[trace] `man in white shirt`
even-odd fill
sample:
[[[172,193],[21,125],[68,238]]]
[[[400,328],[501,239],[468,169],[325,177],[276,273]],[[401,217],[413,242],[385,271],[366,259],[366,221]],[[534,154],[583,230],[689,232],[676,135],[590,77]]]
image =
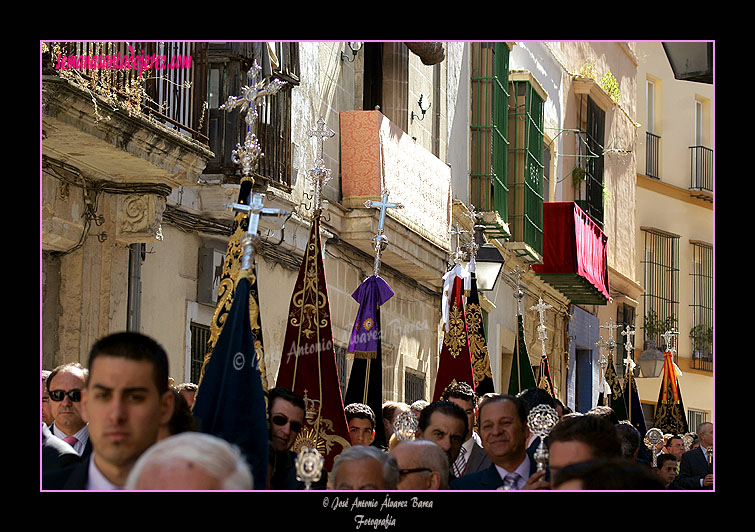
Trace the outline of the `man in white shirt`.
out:
[[[460,406],[468,417],[468,430],[458,456],[451,466],[453,477],[458,478],[488,468],[493,463],[483,449],[479,435],[475,429],[477,414],[477,395],[472,387],[464,382],[453,382],[446,388],[441,396],[441,400],[448,400]]]
[[[61,365],[54,369],[47,378],[46,385],[50,403],[50,408],[53,420],[51,428],[51,433],[72,446],[79,456],[87,456],[91,450],[91,446],[88,446],[89,434],[87,422],[83,419],[81,409],[81,395],[87,381],[87,370],[78,361]]]

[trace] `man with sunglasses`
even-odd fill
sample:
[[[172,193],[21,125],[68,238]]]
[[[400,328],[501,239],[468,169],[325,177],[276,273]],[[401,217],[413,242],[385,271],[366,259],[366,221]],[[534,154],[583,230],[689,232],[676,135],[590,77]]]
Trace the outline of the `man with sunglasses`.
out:
[[[93,448],[90,458],[62,470],[43,475],[43,489],[76,490],[105,490],[122,489],[132,467],[144,451],[157,441],[160,427],[170,420],[174,407],[174,397],[168,386],[168,358],[163,348],[151,338],[135,332],[121,332],[106,336],[95,343],[90,352],[88,366],[89,374],[81,396],[82,413],[89,423],[89,432]],[[51,385],[51,396],[56,387]]]
[[[268,415],[270,430],[270,490],[296,490],[305,489],[305,483],[297,480],[295,464],[296,453],[291,450],[304,425],[305,405],[303,398],[287,389],[276,387],[268,391]],[[313,483],[311,489],[326,489],[327,483],[327,471],[323,469],[321,479],[317,482]]]
[[[60,365],[51,372],[46,381],[46,385],[50,402],[50,408],[53,419],[51,433],[72,446],[79,456],[85,458],[90,455],[92,447],[89,437],[89,426],[82,416],[81,407],[81,393],[86,385],[88,372],[79,362],[73,362]]]

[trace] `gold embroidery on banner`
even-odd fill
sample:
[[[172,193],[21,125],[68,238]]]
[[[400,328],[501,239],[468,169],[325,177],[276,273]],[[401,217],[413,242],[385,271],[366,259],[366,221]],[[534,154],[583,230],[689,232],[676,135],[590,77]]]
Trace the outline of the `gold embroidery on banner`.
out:
[[[486,377],[492,379],[492,372],[488,361],[489,359],[488,349],[483,338],[482,316],[480,308],[476,303],[468,303],[467,308],[467,323],[470,346],[470,351],[472,362],[473,375],[476,383],[482,382]]]
[[[301,328],[302,332],[308,340],[316,333],[316,328],[328,327],[327,300],[327,295],[319,289],[319,283],[316,259],[317,247],[314,242],[309,242],[306,259],[305,273],[302,288],[292,295],[292,305],[295,310],[290,311],[289,321],[292,326]]]
[[[321,417],[321,400],[309,398],[307,390],[304,390],[304,399],[306,407],[305,414],[305,426],[298,435],[292,446],[292,451],[297,452],[305,447],[317,449],[323,456],[327,456],[330,452],[334,444],[341,445],[342,449],[350,448],[350,443],[343,438],[335,434],[327,434],[334,431],[332,420]]]
[[[451,355],[456,358],[466,344],[466,336],[464,333],[464,319],[460,308],[455,302],[449,316],[449,331],[444,337],[444,343],[449,349]]]

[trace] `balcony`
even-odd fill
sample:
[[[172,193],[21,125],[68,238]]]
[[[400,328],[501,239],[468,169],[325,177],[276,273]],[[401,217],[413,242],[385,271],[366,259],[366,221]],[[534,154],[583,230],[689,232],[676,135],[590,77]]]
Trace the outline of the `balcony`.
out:
[[[690,146],[690,153],[691,181],[690,190],[693,196],[701,198],[713,202],[713,150],[704,146]]]
[[[389,201],[403,204],[404,208],[386,210],[385,230],[390,244],[382,255],[382,262],[408,275],[437,287],[441,285],[451,247],[450,228],[452,212],[451,175],[449,166],[412,140],[410,136],[378,111],[345,111],[340,114],[341,170],[342,204],[351,210],[345,215],[340,237],[369,255],[374,255],[372,239],[378,230],[379,211],[375,208],[364,208],[365,200],[380,200],[383,187],[390,192]]]
[[[543,239],[543,263],[531,266],[542,279],[556,288],[576,304],[588,304],[605,305],[610,297],[609,289],[607,251],[607,237],[596,223],[574,202],[543,203],[544,234]]]
[[[646,166],[645,175],[658,179],[660,176],[660,143],[661,137],[650,132],[646,132]]]

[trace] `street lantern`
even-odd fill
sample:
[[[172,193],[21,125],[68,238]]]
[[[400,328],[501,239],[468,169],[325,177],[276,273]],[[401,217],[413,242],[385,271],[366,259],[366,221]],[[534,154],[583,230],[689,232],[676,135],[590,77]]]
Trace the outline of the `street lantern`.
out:
[[[656,347],[654,343],[649,343],[646,349],[638,356],[637,363],[640,368],[643,377],[647,378],[660,376],[664,365],[664,354]]]
[[[491,244],[487,243],[480,246],[476,253],[475,262],[475,273],[477,281],[477,287],[479,291],[488,291],[493,290],[504,263],[504,259],[497,248]]]

